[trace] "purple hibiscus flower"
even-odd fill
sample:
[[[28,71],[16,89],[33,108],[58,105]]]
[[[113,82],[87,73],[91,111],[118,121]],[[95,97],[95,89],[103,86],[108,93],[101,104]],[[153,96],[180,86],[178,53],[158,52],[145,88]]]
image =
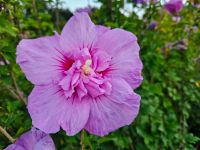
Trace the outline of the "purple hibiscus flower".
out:
[[[183,6],[183,1],[181,0],[170,0],[169,2],[165,3],[164,7],[170,14],[177,15],[181,10]]]
[[[53,142],[53,141],[50,136],[41,131],[34,128],[31,129],[31,130],[25,133],[18,139],[17,139],[15,143],[8,146],[5,150],[55,150],[55,146]]]
[[[135,93],[132,89],[136,89],[141,83],[142,79],[141,73],[142,67],[142,63],[139,56],[139,47],[136,36],[130,32],[120,29],[110,29],[106,27],[93,24],[87,13],[76,13],[67,23],[62,31],[61,35],[56,34],[52,36],[43,37],[35,39],[25,39],[21,41],[17,47],[17,63],[19,64],[26,76],[35,86],[28,99],[28,110],[31,116],[33,125],[38,128],[47,133],[54,133],[59,131],[60,127],[66,131],[67,135],[74,135],[84,128],[87,132],[101,136],[105,135],[125,125],[129,125],[134,120],[138,113],[140,104],[140,96]]]
[[[157,21],[152,21],[148,27],[149,30],[153,30],[157,27],[158,23]]]

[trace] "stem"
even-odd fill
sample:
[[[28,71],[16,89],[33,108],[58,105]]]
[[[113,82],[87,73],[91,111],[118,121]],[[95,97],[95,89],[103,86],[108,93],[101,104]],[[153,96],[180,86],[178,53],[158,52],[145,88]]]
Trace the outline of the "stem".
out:
[[[15,76],[14,77],[12,70],[10,73],[13,83],[15,89],[17,94],[21,100],[25,103],[26,106],[27,104],[27,102],[26,97],[25,99],[22,95],[22,93],[19,88],[16,81]]]
[[[15,139],[4,129],[1,125],[0,128],[0,132],[9,139],[10,142],[13,143],[15,142]]]
[[[16,93],[13,88],[7,85],[5,85],[0,79],[0,85],[4,86],[6,90],[8,90],[14,98],[21,100],[20,99],[20,98]]]
[[[36,0],[32,0],[32,5],[35,17],[39,26],[41,25],[41,23],[39,17],[38,10],[36,4]],[[41,35],[41,31],[39,27],[38,30],[39,31],[37,31],[39,35]]]
[[[56,8],[55,12],[56,18],[56,27],[59,32],[59,26],[60,22],[59,15],[59,0],[56,0]]]
[[[80,136],[81,140],[80,142],[81,148],[81,150],[85,150],[84,143],[84,128],[81,132],[81,138]]]
[[[4,63],[7,67],[9,71],[10,77],[11,77],[14,89],[15,90],[11,90],[13,89],[7,86],[5,86],[11,93],[13,95],[16,97],[17,97],[23,102],[24,102],[25,105],[27,105],[27,99],[23,96],[22,95],[23,92],[21,92],[18,86],[14,75],[12,71],[12,68],[9,68],[9,66],[6,60],[2,54],[0,54],[0,56],[2,59]]]

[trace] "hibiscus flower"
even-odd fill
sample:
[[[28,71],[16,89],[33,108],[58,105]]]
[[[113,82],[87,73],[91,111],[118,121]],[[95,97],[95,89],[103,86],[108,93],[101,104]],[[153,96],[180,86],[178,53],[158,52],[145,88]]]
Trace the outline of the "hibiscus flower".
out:
[[[181,10],[183,6],[183,1],[181,0],[170,0],[169,2],[165,3],[164,7],[170,14],[177,15]]]
[[[17,47],[17,62],[27,77],[35,86],[28,99],[28,110],[32,119],[33,125],[38,128],[47,133],[57,133],[61,128],[66,131],[67,135],[74,135],[84,128],[87,132],[101,136],[105,135],[125,125],[129,125],[134,120],[138,113],[140,104],[140,96],[133,92],[141,83],[142,79],[141,73],[142,67],[142,63],[139,56],[139,49],[136,36],[130,32],[120,29],[112,29],[102,26],[94,25],[86,12],[76,13],[67,23],[62,31],[61,35],[56,34],[52,36],[43,37],[35,39],[25,39],[21,41]]]
[[[25,133],[18,139],[17,139],[15,143],[8,146],[5,150],[55,150],[55,146],[53,142],[53,141],[50,136],[39,130],[33,127],[31,130]]]

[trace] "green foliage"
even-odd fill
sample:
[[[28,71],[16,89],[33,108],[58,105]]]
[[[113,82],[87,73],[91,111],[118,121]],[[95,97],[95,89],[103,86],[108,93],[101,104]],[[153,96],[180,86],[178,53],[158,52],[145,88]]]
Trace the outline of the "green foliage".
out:
[[[96,24],[100,24],[108,26],[112,28],[123,28],[137,35],[141,47],[141,51],[140,55],[144,65],[143,74],[144,80],[140,88],[136,90],[142,96],[140,112],[137,118],[133,124],[122,128],[104,137],[98,137],[84,132],[84,144],[86,149],[97,150],[125,149],[148,150],[159,150],[163,149],[170,150],[178,149],[191,150],[200,148],[199,140],[200,134],[200,48],[199,40],[200,38],[200,12],[196,7],[189,3],[184,7],[180,14],[181,18],[179,22],[173,21],[173,17],[164,11],[160,3],[140,6],[132,4],[137,10],[143,9],[145,13],[142,18],[138,17],[136,13],[132,12],[130,16],[126,16],[121,12],[124,8],[124,1],[99,0],[103,5],[98,9],[93,9],[91,15],[92,19]],[[27,97],[31,91],[33,86],[27,81],[24,75],[15,61],[15,52],[18,42],[23,38],[32,38],[47,35],[52,35],[56,28],[59,32],[72,14],[69,10],[61,9],[59,1],[54,1],[48,0],[44,1],[40,0],[0,0],[0,123],[15,139],[23,133],[31,128],[31,121],[25,105]],[[80,134],[72,137],[67,137],[64,131],[52,135],[57,149],[80,149]],[[5,148],[10,142],[0,132],[0,149]],[[148,29],[148,25],[155,19],[158,23],[155,29]]]

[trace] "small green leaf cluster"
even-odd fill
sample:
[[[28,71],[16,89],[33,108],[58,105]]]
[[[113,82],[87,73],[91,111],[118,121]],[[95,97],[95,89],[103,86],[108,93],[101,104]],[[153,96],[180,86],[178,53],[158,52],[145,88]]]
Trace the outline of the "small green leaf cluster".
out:
[[[196,6],[189,2],[186,3],[179,15],[180,19],[176,16],[172,16],[166,12],[160,2],[137,5],[130,0],[129,2],[108,0],[97,0],[102,4],[100,8],[96,8],[92,9],[91,17],[96,24],[100,24],[114,28],[122,28],[133,33],[138,37],[138,41],[141,48],[140,55],[143,62],[143,84],[135,91],[141,95],[141,102],[140,113],[132,125],[124,127],[104,137],[98,137],[84,132],[85,137],[83,141],[87,149],[96,150],[123,150],[190,150],[194,150],[200,148],[199,138],[200,136],[200,15],[200,11]],[[33,38],[48,35],[52,35],[54,30],[60,31],[66,22],[72,14],[69,10],[61,7],[63,1],[57,0],[54,1],[50,0],[0,0],[0,123],[15,139],[23,133],[31,128],[31,120],[25,105],[27,98],[33,87],[27,80],[15,61],[16,47],[21,38]],[[67,137],[64,131],[61,131],[52,136],[57,148],[63,150],[71,150],[80,149],[80,134],[72,137]],[[0,149],[4,148],[10,143],[0,132]],[[134,6],[134,11],[126,10],[126,4]],[[148,28],[152,21],[156,21],[157,25],[152,29]]]

